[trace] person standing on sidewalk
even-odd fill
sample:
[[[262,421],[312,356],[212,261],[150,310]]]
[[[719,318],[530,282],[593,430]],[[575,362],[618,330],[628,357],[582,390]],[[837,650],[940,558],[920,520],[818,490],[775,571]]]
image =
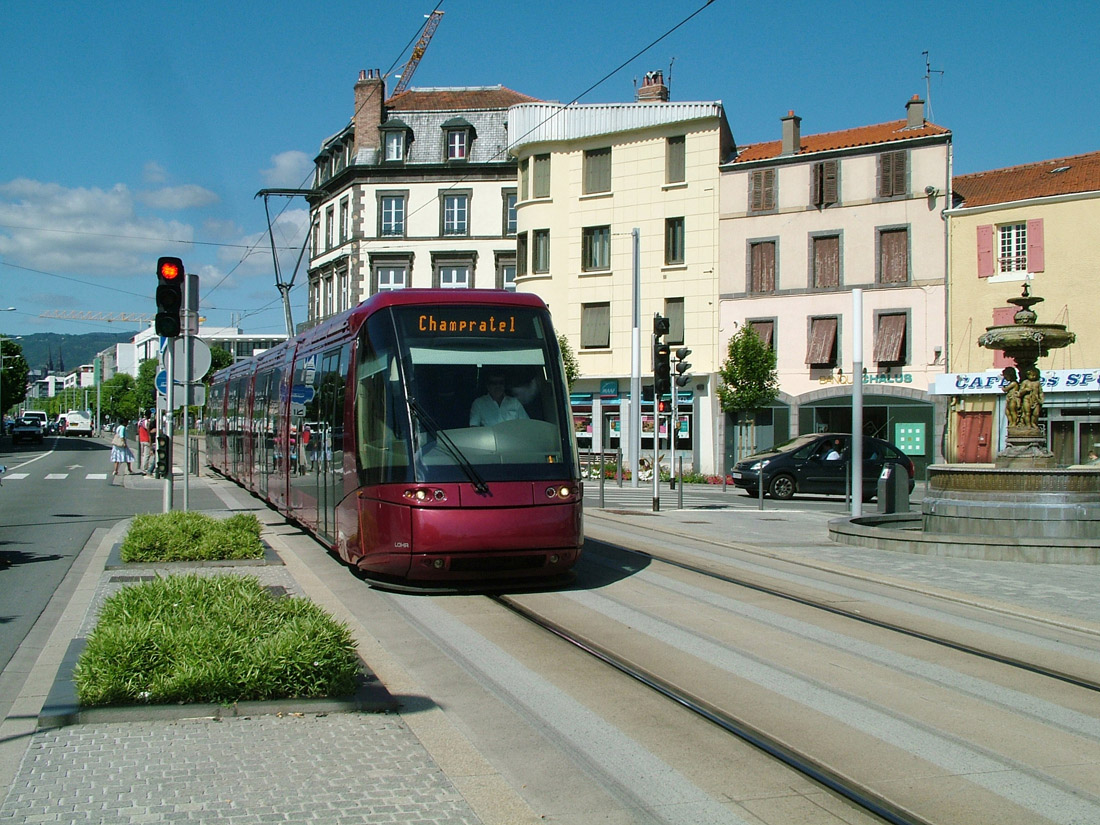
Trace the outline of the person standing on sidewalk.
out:
[[[153,454],[152,445],[152,439],[150,431],[151,422],[148,415],[143,415],[137,423],[137,429],[139,445],[139,471],[143,474],[148,474],[150,471],[151,459]]]
[[[110,460],[114,463],[112,478],[118,475],[121,463],[125,463],[130,474],[133,474],[132,465],[134,457],[126,441],[126,431],[127,421],[123,418],[115,428],[111,443],[112,447]]]

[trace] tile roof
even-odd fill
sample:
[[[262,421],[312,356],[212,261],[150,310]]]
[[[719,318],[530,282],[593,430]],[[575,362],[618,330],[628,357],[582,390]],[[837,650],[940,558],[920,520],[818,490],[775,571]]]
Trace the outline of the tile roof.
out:
[[[504,109],[516,104],[542,102],[537,99],[499,85],[488,87],[465,87],[411,88],[386,100],[386,107],[391,111],[429,111],[452,110]]]
[[[952,185],[955,195],[963,200],[962,208],[982,206],[1045,197],[1095,191],[1100,191],[1100,151],[1084,154],[954,177]]]
[[[907,119],[903,119],[885,123],[814,135],[801,135],[799,155],[880,144],[911,139],[952,134],[949,129],[927,122],[919,128],[907,128]],[[750,144],[741,147],[733,164],[778,158],[782,151],[781,139],[769,142]]]

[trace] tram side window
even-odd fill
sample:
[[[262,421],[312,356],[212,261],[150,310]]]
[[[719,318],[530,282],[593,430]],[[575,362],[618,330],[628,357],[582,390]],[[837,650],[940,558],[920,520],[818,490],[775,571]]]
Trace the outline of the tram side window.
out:
[[[407,480],[410,466],[408,440],[405,436],[406,427],[397,413],[395,405],[395,392],[400,386],[396,363],[390,354],[369,353],[358,363],[355,400],[358,456],[358,462],[362,484],[378,483]]]

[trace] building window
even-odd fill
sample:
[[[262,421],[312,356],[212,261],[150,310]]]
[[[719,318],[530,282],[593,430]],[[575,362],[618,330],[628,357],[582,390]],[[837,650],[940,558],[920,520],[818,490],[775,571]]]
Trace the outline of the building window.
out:
[[[345,198],[340,201],[340,214],[339,233],[340,243],[343,244],[349,239],[349,217],[350,211],[348,198]]]
[[[838,172],[839,163],[836,159],[817,163],[812,167],[811,186],[811,205],[822,207],[838,203],[839,199]]]
[[[879,260],[878,283],[887,284],[907,283],[909,279],[908,228],[879,230]]]
[[[516,289],[515,279],[517,269],[515,260],[509,257],[499,257],[497,261],[496,288],[515,293]]]
[[[547,273],[550,269],[550,233],[549,229],[541,229],[532,231],[532,258],[531,267],[533,273]]]
[[[373,292],[391,291],[406,288],[409,284],[408,280],[409,276],[410,265],[408,261],[395,261],[391,260],[375,262],[373,269],[374,282]]]
[[[467,129],[461,128],[457,129],[449,129],[446,133],[446,160],[466,160],[468,152],[468,141],[469,133]]]
[[[406,132],[403,130],[386,130],[384,140],[384,159],[388,162],[401,162],[405,160],[406,150]]]
[[[611,191],[611,147],[585,151],[584,159],[583,194],[605,193]]]
[[[873,358],[876,363],[883,366],[899,366],[906,363],[907,331],[907,314],[903,312],[897,313],[884,313],[878,314],[876,326]]]
[[[518,234],[516,240],[517,262],[517,276],[526,276],[528,269],[528,236],[526,232]]]
[[[1026,223],[998,226],[999,239],[998,272],[1003,273],[1022,271],[1026,272],[1028,268],[1027,251],[1027,227]]]
[[[550,163],[551,157],[548,153],[543,155],[538,155],[533,158],[533,165],[532,196],[535,198],[550,197]]]
[[[668,137],[666,148],[666,183],[670,184],[684,182],[686,178],[686,144],[685,135]]]
[[[776,170],[772,169],[754,170],[750,176],[750,188],[749,207],[751,212],[760,212],[776,210]]]
[[[884,197],[902,196],[907,194],[907,154],[905,150],[880,153],[878,160],[878,197]]]
[[[336,308],[337,312],[350,308],[351,304],[350,287],[350,278],[346,266],[337,271],[336,276],[337,301]]]
[[[582,271],[588,271],[610,270],[610,226],[599,226],[597,227],[587,227],[582,230]]]
[[[319,213],[315,213],[312,217],[311,236],[311,242],[312,254],[315,256],[321,253],[320,242],[320,220]]]
[[[530,164],[528,158],[523,158],[519,164],[519,197],[521,201],[527,200],[529,191],[529,170]]]
[[[835,367],[837,363],[837,339],[838,317],[833,317],[810,318],[810,337],[806,361],[811,367],[828,368]]]
[[[502,234],[505,236],[511,236],[516,234],[517,228],[517,212],[516,208],[517,200],[517,193],[515,189],[502,190],[503,206],[503,229]]]
[[[775,319],[746,320],[746,322],[754,331],[765,346],[773,351],[775,350]]]
[[[471,266],[467,264],[443,264],[436,267],[437,282],[435,287],[444,289],[453,288],[458,289],[471,287]]]
[[[607,348],[610,346],[610,304],[606,302],[582,305],[581,349]]]
[[[405,236],[406,193],[379,193],[379,236]]]
[[[469,193],[448,192],[442,195],[442,236],[464,236],[469,234],[468,220],[469,216]]]
[[[685,230],[683,217],[665,219],[665,265],[683,264],[685,260]]]
[[[840,237],[836,235],[815,237],[812,239],[813,253],[812,269],[813,287],[818,289],[837,288],[840,283]]]
[[[670,344],[683,344],[685,339],[684,320],[684,298],[666,298],[664,304],[664,316],[669,322],[669,331],[665,340]]]
[[[334,248],[335,244],[334,240],[335,234],[335,218],[334,207],[331,206],[326,209],[326,251]]]
[[[750,244],[750,262],[749,293],[771,293],[775,291],[776,279],[776,263],[775,259],[776,245],[774,241],[764,241]]]

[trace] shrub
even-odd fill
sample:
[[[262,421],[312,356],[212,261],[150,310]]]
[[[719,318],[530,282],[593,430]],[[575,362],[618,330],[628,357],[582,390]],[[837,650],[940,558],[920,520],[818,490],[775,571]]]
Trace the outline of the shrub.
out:
[[[231,575],[207,577],[192,575],[166,577],[128,587],[107,599],[74,672],[79,700],[84,706],[130,703],[218,703],[300,697],[307,698],[347,695],[354,691],[360,666],[349,629],[304,598],[276,597],[263,588],[256,578]]]
[[[223,520],[199,513],[173,511],[168,513],[136,516],[120,547],[121,561],[150,563],[176,561],[199,561],[235,559],[254,559],[263,557],[263,546],[260,540],[261,525],[253,513],[240,513]]]

